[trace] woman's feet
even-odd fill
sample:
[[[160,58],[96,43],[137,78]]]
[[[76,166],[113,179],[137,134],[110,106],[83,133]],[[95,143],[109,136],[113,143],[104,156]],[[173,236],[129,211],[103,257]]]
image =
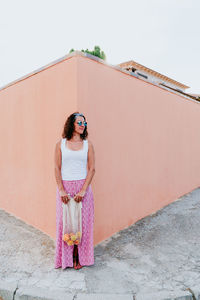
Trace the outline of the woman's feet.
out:
[[[78,264],[75,258],[74,263],[74,267],[73,265],[74,269],[76,269],[77,270],[82,268],[82,267],[78,261]]]
[[[73,265],[74,269],[78,270],[76,269],[81,269],[82,267],[79,262],[78,251],[77,245],[75,245],[74,248],[74,254],[73,259],[74,267]]]
[[[75,269],[81,269],[82,267],[78,261],[77,267],[76,265]]]

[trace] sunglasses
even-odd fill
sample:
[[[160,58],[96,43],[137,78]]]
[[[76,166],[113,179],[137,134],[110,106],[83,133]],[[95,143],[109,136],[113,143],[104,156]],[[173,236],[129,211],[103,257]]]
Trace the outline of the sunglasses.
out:
[[[83,121],[79,121],[76,123],[80,126],[82,126],[82,124],[85,126],[87,126],[87,122],[86,121],[82,122]]]
[[[82,126],[82,123],[83,123],[84,126],[87,126],[87,122],[85,120],[84,122],[80,121],[79,121],[76,123],[80,126]],[[83,114],[78,113],[74,113],[74,116],[80,116],[84,117]]]

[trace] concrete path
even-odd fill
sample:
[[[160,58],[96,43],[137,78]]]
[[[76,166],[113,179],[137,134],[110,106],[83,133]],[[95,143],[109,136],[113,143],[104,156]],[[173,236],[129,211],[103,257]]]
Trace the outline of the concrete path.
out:
[[[76,270],[72,268],[60,269],[54,269],[54,258],[55,244],[53,240],[36,229],[2,210],[0,210],[0,299],[9,300],[17,300],[48,299],[63,300],[73,299],[84,300],[89,299],[94,300],[99,299],[134,300],[195,299],[200,299],[200,188],[198,188],[152,215],[140,220],[133,225],[121,231],[95,247],[95,265]]]

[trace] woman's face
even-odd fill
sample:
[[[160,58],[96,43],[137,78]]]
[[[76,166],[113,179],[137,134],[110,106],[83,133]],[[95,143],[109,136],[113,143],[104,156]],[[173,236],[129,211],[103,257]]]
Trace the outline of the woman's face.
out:
[[[83,125],[84,120],[85,122],[84,117],[80,116],[77,116],[74,123],[74,131],[80,134],[82,134],[85,128],[84,123]],[[78,125],[79,120],[80,121],[82,121],[82,125]]]

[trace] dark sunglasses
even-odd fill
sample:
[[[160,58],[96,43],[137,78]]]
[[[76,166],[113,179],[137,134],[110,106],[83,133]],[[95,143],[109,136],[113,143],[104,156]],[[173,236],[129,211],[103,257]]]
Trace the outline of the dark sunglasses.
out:
[[[82,124],[85,126],[87,126],[87,122],[86,121],[82,122],[83,121],[79,121],[76,123],[80,126],[82,126]]]

